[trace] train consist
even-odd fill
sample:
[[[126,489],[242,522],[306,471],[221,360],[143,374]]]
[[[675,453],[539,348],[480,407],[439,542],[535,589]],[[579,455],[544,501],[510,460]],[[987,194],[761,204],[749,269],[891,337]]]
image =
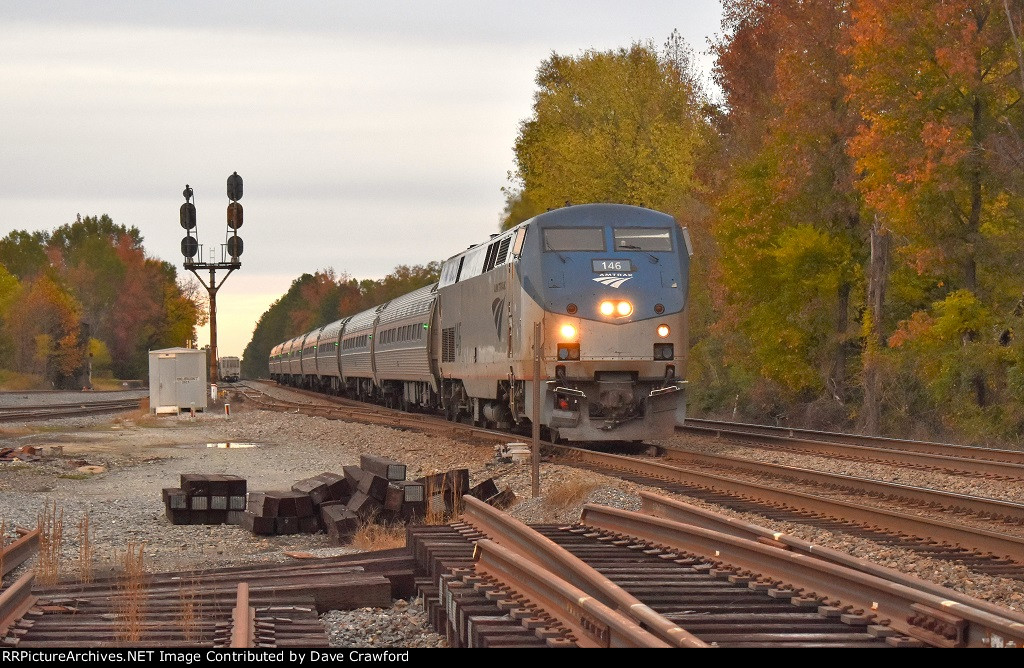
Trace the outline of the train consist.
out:
[[[220,380],[224,382],[237,382],[240,378],[240,359],[237,357],[219,357],[217,367]]]
[[[404,409],[441,410],[448,418],[506,429],[528,425],[533,412],[533,382],[540,382],[540,421],[551,437],[571,441],[639,440],[668,437],[685,415],[686,310],[691,248],[688,233],[670,216],[644,208],[613,204],[586,204],[551,210],[449,258],[443,265],[439,282],[281,343],[271,349],[270,376],[280,383],[387,403]],[[533,323],[541,323],[541,373],[534,379]]]

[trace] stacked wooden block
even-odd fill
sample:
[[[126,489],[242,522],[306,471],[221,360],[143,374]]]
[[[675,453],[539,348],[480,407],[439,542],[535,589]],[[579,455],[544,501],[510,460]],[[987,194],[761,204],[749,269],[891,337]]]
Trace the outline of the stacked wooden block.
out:
[[[173,524],[239,524],[246,505],[246,479],[233,475],[201,474],[180,474],[180,488],[166,488],[162,490],[166,515]]]
[[[344,468],[345,475],[355,490],[347,505],[348,509],[364,522],[374,521],[389,522],[409,522],[422,518],[425,513],[425,498],[422,483],[406,480],[406,466],[396,461],[381,457],[361,454],[359,467],[349,466]]]
[[[256,534],[265,535],[284,535],[300,533],[315,533],[321,529],[320,516],[322,507],[327,504],[344,503],[352,491],[344,477],[333,473],[326,472],[314,477],[302,480],[294,484],[290,491],[250,492],[246,510],[241,519],[241,525]]]
[[[344,466],[341,474],[328,472],[296,482],[288,491],[250,492],[246,499],[246,481],[238,476],[203,474],[181,474],[181,487],[164,489],[163,496],[168,517],[174,524],[194,524],[227,523],[238,524],[258,535],[283,535],[326,531],[335,543],[344,544],[365,523],[412,523],[422,520],[428,512],[450,516],[461,511],[461,499],[466,493],[502,508],[516,499],[509,488],[500,493],[491,478],[470,489],[469,469],[456,469],[410,481],[406,479],[406,465],[384,457],[361,455],[359,466]]]
[[[469,489],[468,494],[493,506],[502,509],[509,507],[517,498],[510,487],[506,487],[505,491],[499,491],[493,479],[494,478],[490,478]]]

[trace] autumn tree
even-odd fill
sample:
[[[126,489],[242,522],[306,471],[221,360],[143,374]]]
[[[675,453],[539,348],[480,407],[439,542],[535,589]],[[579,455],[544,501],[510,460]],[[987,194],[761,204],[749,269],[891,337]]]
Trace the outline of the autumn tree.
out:
[[[110,352],[112,371],[120,377],[143,377],[148,370],[148,349],[183,345],[195,337],[195,327],[205,321],[206,315],[193,285],[179,283],[174,265],[147,257],[142,244],[143,240],[138,228],[116,224],[108,215],[87,217],[78,216],[74,222],[59,227],[51,233],[12,232],[0,241],[0,263],[14,276],[35,286],[37,293],[45,287],[51,303],[64,303],[53,295],[54,288],[72,299],[74,310],[92,337],[103,343],[104,349]],[[52,359],[65,359],[63,344],[47,331],[38,335],[51,338],[47,355]],[[16,346],[15,365],[26,369],[25,348]],[[83,352],[88,344],[83,333],[78,349]],[[24,334],[27,324],[14,327]],[[20,305],[20,313],[26,312],[26,305]],[[32,298],[39,302],[41,293]],[[39,282],[45,276],[48,282]]]
[[[1024,251],[1022,153],[1018,134],[1024,115],[1019,33],[1024,4],[1018,0],[948,0],[944,2],[860,0],[853,15],[850,49],[853,67],[848,80],[852,98],[864,120],[849,147],[862,178],[857,182],[866,202],[899,243],[892,285],[898,297],[891,314],[899,321],[889,341],[895,348],[891,364],[943,409],[944,425],[981,434],[979,425],[1005,433],[1020,432],[1020,421],[1006,413],[1009,380],[1020,363],[1013,334],[1024,312],[1018,257]],[[896,403],[906,405],[914,401],[912,388]]]
[[[85,363],[85,350],[81,343],[81,309],[73,297],[45,273],[23,287],[7,310],[5,324],[13,344],[13,362],[15,370],[27,373],[44,374],[60,387],[66,379],[73,378]]]
[[[729,339],[726,361],[773,384],[786,402],[826,397],[833,405],[845,406],[856,390],[855,359],[858,328],[854,319],[861,296],[864,235],[852,163],[845,148],[857,125],[857,117],[848,104],[844,80],[850,64],[842,49],[850,2],[839,0],[821,2],[734,0],[726,3],[726,35],[716,46],[716,79],[724,91],[726,118],[722,123],[725,177],[718,199],[716,229],[722,257],[721,279],[727,289],[725,312],[715,331]]]
[[[179,284],[175,267],[169,263],[146,256],[141,234],[137,228],[116,224],[108,215],[77,217],[75,222],[57,228],[49,237],[48,250],[51,257],[51,264],[82,306],[84,320],[89,324],[93,337],[103,341],[110,353],[112,372],[119,377],[143,377],[148,371],[148,350],[158,348],[180,346],[195,338],[195,327],[205,321],[206,315],[199,293],[186,283]]]
[[[706,137],[705,100],[687,48],[675,34],[661,55],[651,45],[635,44],[629,48],[603,52],[588,51],[577,57],[553,54],[539,66],[533,116],[522,122],[515,146],[516,170],[510,174],[512,185],[507,190],[506,228],[541,212],[567,203],[613,202],[640,205],[665,210],[677,205],[681,197],[700,188],[694,169]]]
[[[848,81],[864,122],[850,147],[863,177],[859,184],[868,204],[885,216],[889,228],[908,239],[907,256],[922,269],[945,281],[950,289],[964,288],[987,299],[1005,291],[999,274],[1008,266],[1001,256],[1006,236],[1019,237],[1016,220],[1020,212],[1021,174],[1000,168],[1004,134],[1015,132],[1022,122],[1021,88],[1014,39],[1001,1],[949,0],[938,4],[924,0],[861,0],[852,26],[854,72]],[[1019,22],[1024,4],[1015,0],[1012,13]],[[1021,294],[1015,287],[1010,291],[1015,300]],[[1010,241],[1016,251],[1020,242]]]

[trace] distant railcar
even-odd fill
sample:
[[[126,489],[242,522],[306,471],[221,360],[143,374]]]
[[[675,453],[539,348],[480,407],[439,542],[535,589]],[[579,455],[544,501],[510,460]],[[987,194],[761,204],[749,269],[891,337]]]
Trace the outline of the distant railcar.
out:
[[[224,382],[237,382],[240,378],[240,359],[237,357],[220,357],[218,361],[217,367],[220,380]]]
[[[541,383],[540,421],[551,437],[572,441],[639,440],[668,437],[685,415],[685,378],[690,243],[687,231],[666,214],[627,205],[587,204],[546,212],[446,260],[439,282],[274,346],[270,356],[271,377],[281,383],[383,402],[400,407],[443,411],[448,418],[503,428],[528,425],[533,413],[532,384]],[[541,323],[541,376],[533,377],[533,323]]]

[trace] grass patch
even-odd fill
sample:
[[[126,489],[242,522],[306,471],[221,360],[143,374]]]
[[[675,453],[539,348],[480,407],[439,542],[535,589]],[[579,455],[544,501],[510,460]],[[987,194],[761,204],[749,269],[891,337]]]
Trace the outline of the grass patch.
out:
[[[546,505],[555,508],[567,508],[583,501],[589,493],[599,487],[598,483],[590,481],[583,481],[576,480],[554,484],[547,492],[545,496]]]
[[[125,643],[139,643],[142,637],[146,597],[146,569],[144,555],[145,544],[136,544],[130,542],[122,559],[122,578],[118,586],[120,595],[118,601],[119,623],[117,630],[117,639]]]
[[[351,542],[352,547],[366,551],[374,551],[405,547],[406,543],[406,525],[398,524],[391,525],[369,522],[363,524],[354,535]]]
[[[40,530],[38,557],[36,569],[36,581],[45,586],[56,584],[59,579],[61,565],[60,561],[63,538],[63,528],[64,514],[63,509],[58,509],[56,502],[47,501],[38,517],[37,525]]]
[[[50,383],[48,383],[42,375],[21,373],[5,369],[0,369],[0,390],[13,392],[29,390],[46,390],[53,389]]]

